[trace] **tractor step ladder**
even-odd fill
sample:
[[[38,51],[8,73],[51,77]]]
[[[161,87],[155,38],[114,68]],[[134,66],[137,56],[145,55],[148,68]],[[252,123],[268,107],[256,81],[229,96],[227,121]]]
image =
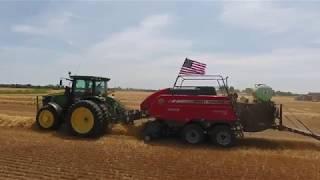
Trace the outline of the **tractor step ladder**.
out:
[[[277,129],[281,131],[285,131],[293,133],[298,134],[305,136],[311,137],[315,139],[320,141],[320,135],[318,134],[313,133],[302,121],[296,118],[296,121],[302,125],[307,131],[294,128],[288,127],[284,125],[283,124],[283,106],[284,105],[280,104],[278,117],[279,121],[279,125],[277,125]],[[284,116],[287,118],[285,119],[291,120],[288,116]]]

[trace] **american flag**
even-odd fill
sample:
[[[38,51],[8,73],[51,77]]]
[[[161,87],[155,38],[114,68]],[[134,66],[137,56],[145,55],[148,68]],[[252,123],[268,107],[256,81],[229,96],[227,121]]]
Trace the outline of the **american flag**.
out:
[[[206,64],[202,63],[186,58],[184,63],[181,69],[179,74],[182,75],[205,75]]]

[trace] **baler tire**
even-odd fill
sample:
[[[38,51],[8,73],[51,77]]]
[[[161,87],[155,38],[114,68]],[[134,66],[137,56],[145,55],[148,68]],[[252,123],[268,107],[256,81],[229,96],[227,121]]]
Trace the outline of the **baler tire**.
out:
[[[163,128],[163,124],[160,122],[156,120],[157,121],[153,121],[147,122],[143,130],[143,140],[146,142],[148,142],[152,140],[153,139],[157,139],[161,137],[163,133],[162,132]]]
[[[36,119],[36,123],[39,128],[43,130],[54,130],[59,128],[61,124],[61,120],[59,115],[57,111],[52,107],[48,105],[46,105],[42,107],[37,113]],[[42,119],[45,118],[46,118],[46,120]],[[46,117],[43,117],[44,116]]]
[[[225,147],[230,147],[234,146],[236,141],[236,137],[234,133],[229,126],[223,125],[219,125],[214,127],[210,130],[209,131],[209,135],[212,142],[217,145],[221,147],[227,148]]]
[[[99,105],[92,101],[88,100],[82,100],[72,105],[69,109],[67,119],[67,126],[69,130],[70,133],[76,136],[85,137],[97,137],[103,134],[103,115],[102,111],[99,106]],[[81,117],[80,115],[84,116],[86,117]]]
[[[200,125],[196,124],[190,124],[186,126],[185,126],[182,131],[182,137],[184,141],[190,144],[199,144],[204,141],[205,137],[204,131],[202,127]]]
[[[150,142],[152,139],[150,135],[145,135],[143,138],[144,142]]]

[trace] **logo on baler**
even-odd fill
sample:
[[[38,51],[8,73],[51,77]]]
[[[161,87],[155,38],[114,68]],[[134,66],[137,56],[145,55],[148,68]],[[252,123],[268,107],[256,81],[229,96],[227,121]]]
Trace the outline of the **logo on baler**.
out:
[[[178,99],[180,100],[174,99],[176,100],[170,100],[169,103],[174,104],[200,104],[207,105],[222,104],[230,104],[230,102],[225,100],[188,100]]]
[[[229,113],[225,110],[214,110],[211,112],[220,114],[224,115],[227,115]]]
[[[163,105],[165,102],[166,101],[162,98],[161,97],[158,101],[159,106],[160,105]]]
[[[168,111],[171,112],[179,112],[180,110],[180,108],[168,108]]]

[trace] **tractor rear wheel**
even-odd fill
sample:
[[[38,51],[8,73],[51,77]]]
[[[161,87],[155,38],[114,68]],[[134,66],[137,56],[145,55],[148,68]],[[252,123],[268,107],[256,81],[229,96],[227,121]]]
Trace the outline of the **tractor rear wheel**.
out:
[[[107,105],[103,103],[100,103],[99,106],[101,110],[103,115],[102,122],[103,125],[102,128],[103,133],[108,132],[109,132],[111,128],[110,129],[110,124],[111,122],[109,120],[109,116],[108,112],[109,113]]]
[[[44,129],[48,130],[51,129],[55,129],[59,128],[59,126],[61,121],[58,113],[53,107],[46,105],[40,109],[37,114],[36,119],[36,123],[40,129]]]
[[[204,131],[201,126],[200,126],[197,124],[189,124],[183,128],[182,135],[183,140],[187,142],[188,143],[193,144],[197,144],[201,143],[204,139],[205,138]]]
[[[99,106],[95,102],[88,100],[81,100],[70,107],[68,114],[68,128],[71,133],[78,136],[87,137],[95,137],[100,135],[103,134],[103,115],[102,111]]]
[[[214,127],[210,130],[209,131],[209,135],[212,142],[219,146],[224,147],[230,147],[234,146],[235,142],[236,139],[234,134],[230,127],[225,125],[219,125]]]

